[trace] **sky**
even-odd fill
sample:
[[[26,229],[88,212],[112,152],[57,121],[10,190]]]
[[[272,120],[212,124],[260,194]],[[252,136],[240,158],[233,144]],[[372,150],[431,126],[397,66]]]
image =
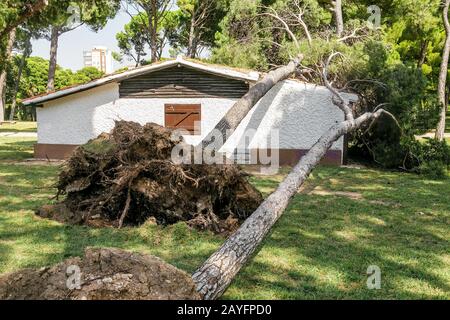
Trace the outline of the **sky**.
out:
[[[59,40],[58,57],[58,64],[64,68],[69,68],[75,71],[83,68],[83,51],[90,50],[95,46],[106,46],[110,50],[118,52],[120,51],[117,46],[117,42],[115,37],[117,33],[123,30],[124,25],[128,23],[131,19],[127,12],[120,11],[116,17],[108,22],[105,28],[96,33],[84,26],[62,35]],[[44,39],[33,40],[33,56],[39,56],[49,60],[50,42]],[[122,65],[115,61],[115,70],[122,66],[133,65],[133,61],[130,61],[125,57]]]

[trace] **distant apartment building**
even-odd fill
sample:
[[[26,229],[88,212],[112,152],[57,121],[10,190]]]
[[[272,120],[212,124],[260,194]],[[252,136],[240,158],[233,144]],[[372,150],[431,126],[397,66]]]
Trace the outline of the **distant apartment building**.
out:
[[[112,51],[106,47],[100,46],[96,46],[90,51],[84,51],[83,56],[84,54],[84,67],[94,67],[102,71],[107,74],[114,73],[113,62]]]

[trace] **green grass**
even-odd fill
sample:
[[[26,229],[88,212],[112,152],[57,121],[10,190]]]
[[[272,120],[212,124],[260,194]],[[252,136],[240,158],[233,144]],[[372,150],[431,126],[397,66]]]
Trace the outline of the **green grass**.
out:
[[[36,132],[37,130],[37,123],[35,122],[18,122],[14,124],[1,124],[0,127],[0,132]]]
[[[22,160],[30,158],[33,158],[33,149],[36,142],[36,138],[9,137],[0,137],[0,161],[5,160]]]
[[[254,258],[240,273],[224,296],[225,299],[413,299],[450,299],[450,180],[432,181],[415,175],[363,169],[320,167],[308,182],[307,191],[319,186],[331,195],[298,194]],[[27,267],[39,267],[56,263],[68,257],[82,255],[86,246],[117,247],[156,255],[184,270],[192,272],[224,241],[222,237],[190,230],[183,224],[166,227],[144,225],[138,228],[110,229],[92,229],[80,226],[69,226],[36,217],[33,210],[44,204],[50,203],[55,192],[53,188],[59,168],[54,166],[32,166],[0,162],[0,273],[13,271]],[[369,291],[366,286],[368,265],[380,266],[382,274],[382,289]],[[253,177],[252,182],[266,195],[276,188],[283,175],[267,177]],[[333,194],[337,192],[357,192],[362,198],[357,200]]]

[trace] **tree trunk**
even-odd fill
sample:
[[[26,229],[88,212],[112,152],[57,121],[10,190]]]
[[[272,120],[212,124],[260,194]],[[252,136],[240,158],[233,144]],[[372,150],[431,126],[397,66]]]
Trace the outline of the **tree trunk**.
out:
[[[344,30],[343,14],[342,9],[342,0],[332,0],[333,9],[335,19],[336,27],[336,33],[338,38],[342,37]]]
[[[5,105],[5,93],[7,74],[8,62],[9,62],[11,58],[16,36],[16,28],[13,28],[10,32],[6,49],[5,58],[3,66],[1,70],[0,79],[0,122],[4,121]]]
[[[59,31],[59,27],[57,26],[53,26],[51,32],[51,37],[50,58],[48,76],[47,92],[51,92],[55,90],[55,76],[57,67],[57,63],[58,45],[60,32]]]
[[[446,39],[443,52],[438,85],[438,94],[440,105],[441,105],[440,120],[437,127],[435,138],[440,141],[443,141],[444,137],[446,121],[446,115],[448,107],[448,102],[446,96],[446,84],[447,80],[448,68],[450,49],[450,25],[448,15],[450,3],[450,0],[446,0],[445,3],[443,13],[443,19],[445,27],[446,33]]]
[[[374,120],[380,116],[384,110],[380,110],[375,113],[367,113],[356,119],[347,120],[334,126],[326,132],[300,161],[292,171],[279,186],[241,226],[192,276],[198,290],[205,300],[217,299],[225,291],[239,271],[251,257],[275,223],[281,216],[287,207],[291,198],[297,193],[299,188],[324,156],[329,148],[342,136],[360,127],[370,120]]]
[[[135,67],[140,67],[141,65],[141,54],[139,53],[137,53],[137,56],[136,63]]]
[[[263,96],[279,82],[286,79],[295,72],[302,59],[302,56],[299,57],[293,60],[287,65],[279,68],[268,73],[263,79],[258,82],[240,99],[232,107],[218,123],[215,127],[203,140],[201,144],[203,149],[207,147],[212,148],[217,151],[222,147],[222,145],[226,140],[227,132],[233,132],[238,126],[248,113]],[[218,129],[222,136],[222,141],[216,141],[214,133]]]
[[[428,45],[429,41],[427,40],[423,40],[421,43],[421,47],[418,61],[417,66],[419,70],[423,65],[425,62]]]
[[[158,61],[157,33],[158,23],[157,1],[158,0],[151,0],[151,12],[148,13],[149,22],[150,34],[150,40],[151,58],[151,62],[155,62]]]
[[[196,41],[195,36],[196,38],[195,31],[196,12],[195,8],[194,10],[191,17],[190,27],[188,45],[187,56],[192,59],[196,58],[196,47],[195,43]]]
[[[17,79],[12,97],[13,97],[10,114],[9,119],[11,121],[15,120],[14,119],[15,112],[17,103],[17,95],[20,87],[20,83],[23,71],[24,68],[26,63],[26,59],[28,58],[31,53],[31,44],[30,39],[27,39],[26,47],[25,48],[23,52],[18,71]]]

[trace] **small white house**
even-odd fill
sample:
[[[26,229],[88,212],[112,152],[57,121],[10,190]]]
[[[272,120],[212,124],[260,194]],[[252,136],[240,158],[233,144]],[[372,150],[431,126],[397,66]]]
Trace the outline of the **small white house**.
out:
[[[197,144],[210,132],[224,115],[249,89],[262,75],[257,72],[247,72],[225,67],[205,64],[179,58],[104,77],[86,84],[76,86],[24,100],[24,105],[37,105],[38,141],[35,147],[35,158],[65,159],[77,146],[82,144],[104,132],[109,132],[114,126],[115,120],[125,120],[138,122],[142,124],[152,122],[165,126],[189,130],[191,135],[185,137],[188,143]],[[324,87],[293,80],[286,80],[279,83],[262,98],[246,117],[221,150],[241,158],[243,154],[251,154],[254,150],[270,152],[276,149],[280,157],[280,164],[294,164],[318,139],[331,126],[344,119],[343,113],[332,104],[330,92]],[[340,165],[344,162],[345,153],[344,138],[335,143],[324,159],[325,163]],[[348,99],[357,99],[352,95],[348,95]],[[194,123],[201,125],[194,127]]]

